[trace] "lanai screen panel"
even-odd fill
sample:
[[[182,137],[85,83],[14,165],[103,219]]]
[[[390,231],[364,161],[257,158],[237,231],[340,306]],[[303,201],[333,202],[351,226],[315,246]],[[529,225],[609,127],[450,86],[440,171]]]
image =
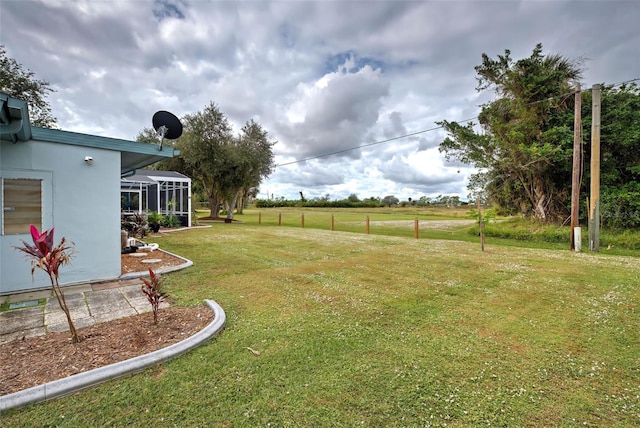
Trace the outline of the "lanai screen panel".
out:
[[[147,183],[137,182],[131,182],[129,183],[121,182],[121,211],[127,213],[136,212],[141,213],[147,210],[148,202],[148,187]]]
[[[160,183],[160,202],[161,212],[168,214],[170,213],[179,214],[189,214],[189,200],[188,183],[180,181],[164,181]],[[173,203],[173,207],[169,206]]]

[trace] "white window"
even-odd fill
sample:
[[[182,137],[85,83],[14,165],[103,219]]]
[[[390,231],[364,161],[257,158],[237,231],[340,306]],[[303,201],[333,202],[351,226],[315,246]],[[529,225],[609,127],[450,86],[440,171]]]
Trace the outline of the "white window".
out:
[[[41,231],[42,227],[42,179],[7,178],[2,178],[2,232],[4,235],[15,234],[26,234],[30,233],[30,225],[33,224]]]

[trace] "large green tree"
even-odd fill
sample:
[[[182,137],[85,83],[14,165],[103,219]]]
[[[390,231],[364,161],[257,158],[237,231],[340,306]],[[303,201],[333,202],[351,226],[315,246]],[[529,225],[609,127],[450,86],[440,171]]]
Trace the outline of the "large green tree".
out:
[[[224,197],[225,175],[232,169],[230,165],[235,161],[229,157],[233,153],[228,149],[233,142],[232,128],[226,116],[215,103],[211,102],[202,111],[186,116],[182,119],[184,130],[183,135],[176,141],[176,146],[181,152],[180,159],[173,162],[183,165],[178,170],[192,177],[201,183],[209,201],[210,217],[217,217]]]
[[[258,192],[258,188],[263,179],[269,176],[275,167],[273,148],[276,142],[269,139],[268,132],[252,119],[245,123],[238,138],[238,142],[239,150],[245,160],[241,187],[239,192],[240,202],[238,205],[238,213],[241,213],[247,198],[251,195],[255,196]]]
[[[472,184],[486,191],[490,200],[510,213],[521,212],[538,220],[551,221],[560,219],[568,215],[565,202],[567,191],[566,186],[557,186],[557,175],[570,174],[571,162],[572,130],[566,121],[572,111],[572,83],[581,77],[580,63],[557,54],[543,55],[542,44],[537,44],[530,57],[515,61],[511,58],[509,49],[495,60],[482,54],[482,64],[476,67],[478,84],[477,91],[494,90],[497,96],[495,100],[482,105],[477,124],[471,123],[464,125],[447,121],[438,122],[450,135],[440,144],[440,149],[448,159],[454,158],[478,168],[482,171],[471,180]]]
[[[183,134],[175,143],[175,147],[181,151],[180,156],[162,161],[156,166],[161,169],[178,171],[191,177],[200,184],[209,202],[210,217],[217,217],[222,205],[227,210],[227,218],[232,219],[238,198],[242,199],[253,192],[263,179],[269,175],[273,168],[273,142],[268,139],[268,133],[259,124],[252,120],[247,122],[238,136],[234,136],[227,118],[213,101],[200,112],[185,116],[182,120],[184,129]],[[158,142],[152,129],[145,129],[137,137],[138,141],[150,143]]]
[[[29,106],[29,111],[31,123],[36,126],[54,128],[57,122],[55,117],[53,117],[50,106],[46,98],[48,94],[55,91],[50,86],[49,82],[35,78],[35,74],[32,70],[25,69],[14,59],[7,56],[4,45],[0,45],[0,91],[10,96],[27,102]]]

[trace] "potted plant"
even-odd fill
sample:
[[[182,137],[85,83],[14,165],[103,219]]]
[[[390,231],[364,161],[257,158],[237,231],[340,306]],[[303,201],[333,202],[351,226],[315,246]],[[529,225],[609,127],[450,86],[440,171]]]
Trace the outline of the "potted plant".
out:
[[[161,225],[164,221],[164,217],[156,211],[152,211],[148,213],[147,217],[147,221],[150,229],[156,234],[159,230]]]

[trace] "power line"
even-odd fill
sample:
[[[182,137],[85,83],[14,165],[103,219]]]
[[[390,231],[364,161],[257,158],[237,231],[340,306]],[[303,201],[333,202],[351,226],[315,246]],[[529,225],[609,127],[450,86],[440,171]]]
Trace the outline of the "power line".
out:
[[[442,128],[445,126],[439,126],[431,128],[391,138],[357,146],[320,155],[310,157],[298,160],[276,165],[277,167],[290,165],[324,157],[330,156],[355,150],[380,144],[421,134],[437,130]],[[459,121],[455,123],[467,122],[479,118],[476,115],[475,117]]]
[[[640,81],[640,77],[639,77],[637,78],[636,78],[625,81],[618,83],[612,85],[612,87],[616,87],[624,85],[628,83],[631,83],[636,81]]]
[[[603,88],[606,86],[607,87],[614,88],[631,83],[638,81],[640,81],[640,77],[632,79],[631,79],[613,84],[609,85],[604,85]],[[592,86],[591,88],[587,88],[582,90],[582,92],[591,92],[592,90]]]
[[[313,156],[306,158],[276,165],[275,167],[286,166],[311,160],[330,156],[364,148],[389,142],[433,131],[444,128],[444,125],[435,127],[391,138],[357,146],[324,154]],[[567,98],[574,95],[576,91],[571,92],[524,104],[528,106],[563,98]],[[621,86],[625,84],[640,81],[640,77],[638,77],[612,85],[612,87]],[[453,122],[459,124],[468,122],[476,119],[480,116],[476,116],[471,118]],[[582,91],[584,92],[588,92],[592,90],[590,88]]]
[[[310,157],[276,165],[275,167],[286,166],[311,160],[356,150],[366,147],[377,145],[400,139],[409,137],[429,132],[444,128],[444,125],[431,128],[411,133],[371,143],[353,147],[320,155]],[[525,104],[528,105],[532,105],[543,102],[552,100],[558,98],[567,97],[575,93],[575,91],[573,92]],[[479,118],[479,115],[474,117],[454,122],[451,122],[459,124],[468,122]]]

